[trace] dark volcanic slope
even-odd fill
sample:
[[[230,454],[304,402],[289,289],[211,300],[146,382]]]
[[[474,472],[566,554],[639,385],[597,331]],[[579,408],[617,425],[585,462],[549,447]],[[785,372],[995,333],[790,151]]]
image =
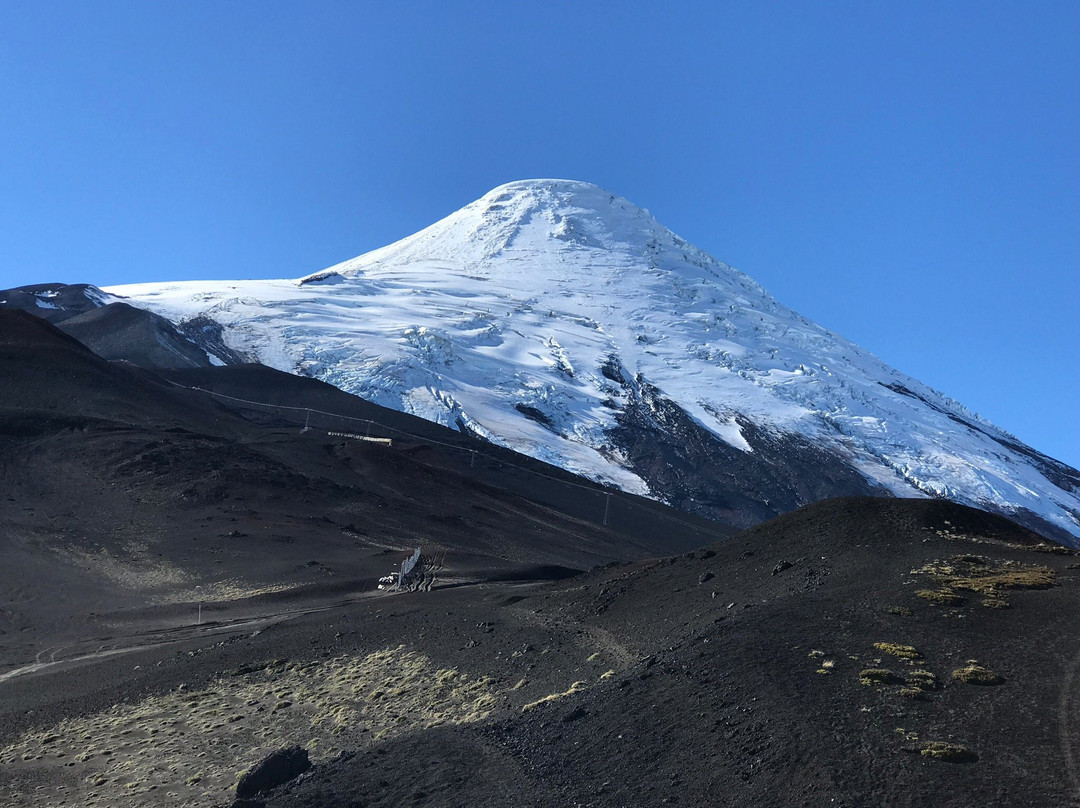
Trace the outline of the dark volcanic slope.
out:
[[[39,651],[116,630],[117,621],[187,619],[197,601],[206,601],[209,614],[260,598],[339,598],[373,588],[416,545],[446,556],[445,582],[512,576],[534,577],[544,565],[581,569],[609,561],[650,555],[665,547],[685,548],[702,542],[702,531],[668,519],[663,533],[642,531],[634,524],[599,527],[603,496],[592,489],[572,488],[591,498],[592,523],[521,496],[526,492],[469,474],[469,453],[439,460],[444,449],[414,438],[388,447],[328,436],[325,432],[253,421],[202,392],[181,388],[131,364],[107,362],[46,322],[21,312],[0,311],[0,520],[3,611],[0,615],[0,663],[8,667],[32,662]]]
[[[501,720],[413,734],[372,746],[353,759],[320,767],[312,778],[268,802],[275,808],[330,805],[481,804],[558,805],[842,805],[953,806],[1074,804],[1078,795],[1074,751],[1080,738],[1075,704],[1080,646],[1073,630],[1080,615],[1074,554],[1052,554],[1036,535],[994,516],[946,503],[922,501],[843,500],[821,503],[746,532],[723,545],[651,564],[611,568],[503,607],[491,602],[487,618],[500,636],[524,622],[545,621],[578,637],[578,665],[551,673],[551,693],[581,681],[580,691],[524,711],[511,692]],[[536,677],[544,665],[541,647],[514,661],[476,650],[455,655],[456,663],[515,682],[517,676]],[[975,684],[972,659],[998,677],[995,684]],[[393,777],[396,764],[418,760],[407,778]],[[493,775],[477,777],[477,760]]]
[[[400,411],[384,408],[315,379],[283,373],[256,363],[221,367],[165,370],[161,375],[181,385],[220,393],[216,401],[250,420],[278,427],[304,424],[319,432],[336,431],[386,437],[408,443],[411,457],[434,467],[463,474],[470,478],[557,509],[563,513],[595,523],[605,523],[614,530],[661,549],[677,536],[697,537],[694,546],[736,532],[731,527],[684,512],[677,513],[653,500],[594,484],[560,468],[486,442],[466,431],[460,432]],[[279,407],[245,405],[243,398]]]
[[[124,360],[144,368],[185,368],[242,363],[250,360],[224,345],[221,326],[205,317],[195,317],[176,324],[149,311],[121,302],[91,285],[51,283],[0,290],[0,310],[23,311],[50,322],[77,339],[103,358]]]
[[[209,367],[211,363],[206,352],[184,336],[167,319],[118,301],[65,320],[59,325],[62,330],[84,343],[98,355],[106,359],[124,359],[142,367],[163,368]]]
[[[21,311],[0,310],[0,412],[3,416],[2,434],[17,435],[48,431],[61,424],[74,428],[103,424],[129,424],[155,428],[215,429],[219,423],[226,432],[225,422],[237,422],[223,408],[208,398],[179,389],[148,372],[102,359],[76,340],[41,319]]]
[[[303,744],[316,762],[312,774],[261,797],[272,808],[427,805],[1009,806],[1062,806],[1076,803],[1078,602],[1076,556],[1004,520],[945,502],[850,499],[819,503],[709,548],[673,558],[607,567],[555,585],[490,584],[356,602],[231,637],[195,637],[88,665],[60,698],[51,687],[65,679],[63,667],[0,682],[0,787],[36,806],[62,785],[88,805],[158,805],[163,798],[194,805],[228,804],[236,775],[275,747]]]
[[[93,310],[101,306],[106,296],[98,289],[88,284],[76,284],[47,283],[0,290],[0,309],[26,311],[50,322],[57,323],[67,319]]]

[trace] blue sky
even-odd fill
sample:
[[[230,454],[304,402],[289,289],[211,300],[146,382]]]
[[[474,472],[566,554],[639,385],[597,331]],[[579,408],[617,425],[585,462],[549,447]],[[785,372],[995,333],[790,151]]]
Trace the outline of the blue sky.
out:
[[[976,410],[1046,453],[1080,466],[1076,327],[1080,303],[1080,4],[1071,2],[532,3],[6,2],[0,15],[0,287],[50,281],[106,284],[157,279],[291,277],[306,274],[414,232],[507,180],[545,176],[591,180],[649,209],[671,229],[758,280],[781,301]]]

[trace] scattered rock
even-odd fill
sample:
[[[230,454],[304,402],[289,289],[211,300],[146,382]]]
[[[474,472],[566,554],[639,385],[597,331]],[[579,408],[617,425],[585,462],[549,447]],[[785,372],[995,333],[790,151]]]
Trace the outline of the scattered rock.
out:
[[[579,707],[565,714],[561,719],[563,723],[571,723],[587,716],[588,714],[584,709]]]
[[[298,746],[272,752],[242,776],[236,786],[236,792],[238,800],[246,800],[294,779],[312,767],[306,750]]]

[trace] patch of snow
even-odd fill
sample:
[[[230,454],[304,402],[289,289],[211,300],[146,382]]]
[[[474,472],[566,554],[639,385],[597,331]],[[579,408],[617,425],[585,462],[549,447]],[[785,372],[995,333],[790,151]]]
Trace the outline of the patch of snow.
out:
[[[102,307],[118,301],[117,298],[104,292],[100,289],[94,286],[87,286],[84,290],[84,296],[97,307]]]

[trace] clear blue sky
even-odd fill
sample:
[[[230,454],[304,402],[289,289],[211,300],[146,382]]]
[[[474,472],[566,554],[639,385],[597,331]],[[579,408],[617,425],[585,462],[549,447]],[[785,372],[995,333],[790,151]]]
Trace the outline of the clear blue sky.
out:
[[[787,305],[868,348],[892,365],[948,393],[1047,453],[1080,466],[1077,324],[1080,304],[1080,2],[703,2],[699,3],[569,2],[61,2],[5,0],[0,13],[0,287],[50,281],[107,284],[155,279],[296,277],[412,233],[507,180],[546,176],[591,180],[645,207],[682,236],[751,275]]]

